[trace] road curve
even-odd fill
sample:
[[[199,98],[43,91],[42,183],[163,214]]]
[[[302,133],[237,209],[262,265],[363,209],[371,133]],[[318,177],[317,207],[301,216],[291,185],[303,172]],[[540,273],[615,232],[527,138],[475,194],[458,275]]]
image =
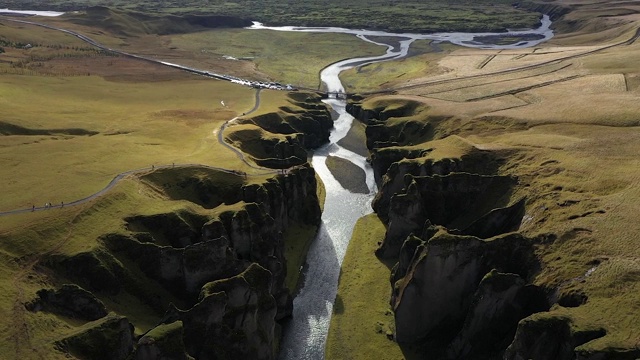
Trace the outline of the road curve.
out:
[[[235,117],[235,118],[228,120],[222,124],[217,134],[217,138],[219,143],[235,153],[241,161],[245,163],[249,167],[256,169],[264,170],[265,168],[258,166],[247,160],[247,159],[244,153],[232,145],[228,143],[224,140],[224,132],[227,128],[230,123],[240,117]],[[259,108],[260,104],[260,98],[261,88],[256,89],[256,90],[254,107],[247,112],[243,113],[243,116],[248,115],[254,112]]]
[[[260,173],[248,174],[236,170],[197,164],[176,164],[154,166],[129,170],[116,175],[103,189],[86,197],[62,204],[39,206],[34,205],[30,208],[17,209],[0,212],[0,217],[5,216],[33,212],[78,205],[86,203],[106,193],[127,176],[152,171],[158,169],[180,167],[203,167],[220,171],[248,176],[257,176],[281,173],[282,170],[274,170],[258,166],[248,160],[243,152],[224,141],[224,132],[230,123],[239,117],[236,117],[225,122],[220,128],[217,135],[218,142],[235,153],[241,161],[251,168],[264,171]],[[242,115],[247,115],[256,111],[260,105],[260,94],[263,87],[275,90],[293,90],[281,86],[275,87],[262,83],[237,78],[227,75],[223,75],[141,56],[110,48],[88,37],[77,32],[36,22],[8,18],[0,15],[1,20],[37,26],[66,33],[102,50],[129,57],[186,71],[197,74],[252,87],[256,89],[254,107]]]

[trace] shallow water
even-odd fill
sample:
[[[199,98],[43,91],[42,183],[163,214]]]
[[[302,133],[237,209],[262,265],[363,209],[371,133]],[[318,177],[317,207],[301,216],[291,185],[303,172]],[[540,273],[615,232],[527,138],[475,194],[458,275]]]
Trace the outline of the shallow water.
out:
[[[33,15],[42,16],[53,17],[60,16],[64,14],[63,12],[47,11],[22,10],[10,10],[6,8],[4,9],[0,9],[0,14],[4,13],[7,14],[12,14]]]

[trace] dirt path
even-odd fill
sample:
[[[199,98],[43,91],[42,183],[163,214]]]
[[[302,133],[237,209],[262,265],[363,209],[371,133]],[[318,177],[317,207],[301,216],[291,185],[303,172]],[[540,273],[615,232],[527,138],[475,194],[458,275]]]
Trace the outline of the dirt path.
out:
[[[230,123],[239,117],[236,117],[225,122],[220,128],[217,134],[218,143],[219,143],[235,153],[241,161],[245,163],[248,166],[252,168],[261,170],[265,170],[265,168],[256,165],[247,160],[245,154],[241,151],[232,145],[224,141],[224,132],[227,128]],[[259,108],[260,104],[260,97],[261,89],[256,89],[255,100],[254,107],[247,112],[243,113],[243,117],[254,112]]]

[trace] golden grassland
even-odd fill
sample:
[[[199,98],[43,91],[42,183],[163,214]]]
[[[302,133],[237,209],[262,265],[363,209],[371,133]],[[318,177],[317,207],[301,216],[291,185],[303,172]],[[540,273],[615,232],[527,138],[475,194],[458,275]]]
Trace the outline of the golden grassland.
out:
[[[101,189],[118,173],[138,168],[170,164],[200,163],[213,166],[246,170],[233,153],[218,144],[216,134],[222,123],[253,106],[254,93],[250,90],[219,81],[188,76],[165,84],[151,83],[113,83],[96,76],[59,78],[54,77],[4,75],[1,93],[3,108],[7,115],[2,122],[25,128],[23,132],[5,136],[0,152],[0,166],[6,194],[2,200],[2,210],[28,207],[33,204],[68,202],[91,194]],[[72,135],[70,129],[83,129],[93,135]],[[47,130],[47,135],[29,135],[27,130]]]
[[[569,315],[579,327],[603,326],[608,335],[582,346],[588,348],[635,346],[638,342],[640,265],[636,235],[640,232],[635,216],[638,212],[638,170],[640,65],[633,61],[640,50],[640,43],[601,49],[630,38],[638,26],[635,14],[615,15],[609,6],[606,18],[593,17],[607,5],[577,2],[575,11],[555,26],[564,33],[538,48],[497,52],[442,46],[444,53],[431,53],[428,43],[421,43],[416,55],[400,62],[389,62],[355,69],[343,77],[347,85],[360,91],[401,87],[400,95],[383,98],[389,102],[407,98],[421,103],[422,116],[445,117],[437,136],[456,135],[456,142],[512,154],[500,171],[519,176],[522,185],[513,196],[528,196],[527,215],[521,230],[528,236],[551,231],[559,236],[553,244],[537,250],[545,265],[534,282],[566,291],[579,290],[589,294],[589,302],[577,308],[554,308],[551,313]],[[81,41],[54,31],[0,22],[0,39],[43,45],[28,50],[6,47],[0,63],[0,101],[3,111],[0,128],[0,178],[4,189],[0,211],[80,198],[101,189],[115,174],[129,169],[161,164],[199,163],[248,171],[232,152],[217,143],[216,131],[223,122],[252,108],[255,95],[252,90],[139,62],[89,51]],[[132,176],[115,187],[108,195],[81,206],[4,217],[0,226],[0,285],[4,290],[0,296],[1,353],[28,358],[60,358],[60,354],[50,352],[51,342],[80,330],[84,325],[58,316],[27,313],[21,304],[33,298],[37,290],[55,285],[46,272],[33,270],[41,256],[52,253],[73,254],[95,248],[97,236],[123,228],[123,216],[185,210],[203,214],[208,211],[186,201],[174,200]],[[46,21],[83,32],[103,43],[130,51],[242,76],[318,86],[317,71],[329,62],[357,54],[377,54],[381,49],[352,37],[224,30],[182,35],[124,37],[54,19]],[[375,217],[369,216],[359,222],[344,262],[327,349],[327,358],[388,358],[411,357],[411,353],[387,338],[393,332],[389,307],[389,264],[381,264],[372,254],[384,230]],[[101,299],[136,324],[138,334],[152,326],[158,316],[128,295]],[[274,112],[283,94],[264,91],[259,112]],[[308,229],[292,229],[289,239],[308,234]],[[286,246],[289,253],[303,253],[306,245]],[[240,61],[222,59],[223,55],[254,58]],[[289,272],[301,264],[291,262]],[[289,287],[298,280],[289,277]]]
[[[3,337],[0,346],[3,354],[29,357],[60,358],[61,354],[51,351],[51,343],[81,330],[84,323],[70,321],[62,317],[39,313],[35,314],[25,310],[23,304],[34,298],[36,290],[57,285],[51,281],[64,281],[64,279],[48,276],[46,272],[36,270],[37,262],[47,255],[60,253],[69,254],[90,250],[98,246],[97,239],[102,234],[122,230],[124,217],[134,214],[176,210],[181,205],[169,203],[133,179],[121,183],[107,196],[81,206],[36,213],[30,213],[6,218],[17,225],[14,227],[3,225],[2,239],[3,255],[6,259],[3,263],[3,278],[5,292],[1,302]],[[144,331],[153,326],[158,315],[141,304],[121,297],[105,297],[103,300],[119,313],[136,320],[137,332]],[[161,293],[171,301],[178,301],[161,290]]]
[[[511,198],[527,197],[527,212],[520,230],[526,235],[557,234],[557,241],[537,248],[537,254],[544,264],[533,282],[564,294],[574,290],[588,295],[587,304],[572,308],[554,305],[549,314],[569,316],[578,329],[603,327],[607,332],[606,336],[582,345],[579,349],[636,348],[640,342],[640,300],[640,257],[638,238],[640,227],[635,218],[639,212],[640,148],[639,65],[634,60],[640,49],[639,42],[604,48],[631,39],[640,23],[639,15],[610,16],[598,20],[591,17],[599,11],[612,11],[610,6],[575,2],[576,10],[555,25],[564,32],[550,42],[533,49],[499,51],[452,49],[434,59],[429,53],[405,60],[417,68],[431,68],[426,74],[408,81],[400,79],[388,86],[398,88],[397,95],[378,96],[366,101],[380,105],[410,100],[423,104],[415,110],[424,120],[434,116],[443,119],[437,126],[436,139],[456,137],[479,148],[508,154],[500,173],[519,176],[519,186]],[[373,218],[364,218],[357,226],[345,259],[327,347],[328,358],[357,358],[410,358],[411,354],[384,336],[394,321],[385,317],[390,294],[389,269],[372,254],[385,229]],[[393,73],[396,63],[377,64],[379,74]],[[443,140],[436,140],[414,146],[440,149]],[[640,7],[630,5],[636,13]],[[455,151],[445,155],[456,157]]]
[[[359,66],[341,73],[340,78],[344,86],[351,92],[359,92],[378,91],[387,88],[392,88],[394,85],[408,81],[412,79],[440,73],[441,68],[437,66],[437,61],[443,58],[445,54],[441,50],[453,48],[451,44],[434,44],[429,40],[418,40],[411,45],[408,57],[398,60]]]
[[[108,46],[125,51],[168,61],[174,61],[180,64],[251,79],[276,81],[316,89],[319,85],[319,71],[330,63],[356,56],[369,56],[383,54],[384,48],[361,40],[352,35],[313,33],[299,33],[264,30],[251,30],[222,28],[178,34],[160,35],[150,33],[146,27],[115,11],[111,11],[111,17],[107,17],[107,22],[99,27],[90,27],[76,23],[66,16],[55,18],[38,19],[38,21],[59,27],[76,31]],[[2,22],[4,37],[22,42],[58,46],[62,44],[74,47],[91,48],[87,44],[76,38],[57,31],[21,24]],[[34,32],[40,34],[34,41]],[[228,55],[238,60],[226,58]]]
[[[0,150],[0,164],[5,194],[0,202],[0,210],[41,206],[46,202],[61,203],[88,195],[100,189],[117,174],[123,171],[163,164],[199,163],[248,171],[235,155],[217,143],[216,133],[222,123],[251,109],[254,103],[254,90],[189,74],[142,61],[113,56],[97,51],[73,36],[45,28],[0,21],[0,40],[13,45],[4,46],[5,52],[0,55],[0,72],[1,76],[0,101],[5,115],[0,124],[0,132],[4,135]],[[108,44],[119,42],[127,51],[146,53],[156,51],[159,58],[169,53],[202,66],[202,56],[215,58],[208,64],[219,65],[221,57],[236,41],[243,44],[242,51],[259,53],[291,41],[312,44],[298,34],[225,30],[166,36],[147,35],[125,38],[58,19],[42,19],[58,26],[78,30]],[[308,34],[321,40],[309,54],[314,60],[293,54],[276,58],[291,65],[291,61],[301,61],[296,67],[317,75],[321,57],[330,39],[328,34]],[[284,100],[284,93],[265,91],[260,112],[273,111]],[[345,36],[336,41],[338,49],[346,49],[360,40]],[[216,55],[199,55],[204,44],[225,49]],[[375,47],[355,47],[352,51],[372,51]],[[271,54],[266,63],[276,63],[275,49]],[[174,41],[185,46],[184,51],[170,44]],[[21,48],[26,42],[35,46],[29,49]],[[133,24],[125,24],[132,32],[137,30]],[[252,65],[246,68],[257,73]],[[285,45],[283,53],[291,51]],[[333,55],[337,59],[345,55]]]

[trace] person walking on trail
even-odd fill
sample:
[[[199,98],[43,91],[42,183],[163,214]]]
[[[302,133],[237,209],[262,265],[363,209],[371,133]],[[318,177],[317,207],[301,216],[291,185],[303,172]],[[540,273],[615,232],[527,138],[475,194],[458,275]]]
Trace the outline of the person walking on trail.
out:
[[[36,211],[35,210],[35,205],[32,205],[32,212]]]
[[[61,204],[61,208],[65,207],[64,206],[64,202],[62,200]]]

